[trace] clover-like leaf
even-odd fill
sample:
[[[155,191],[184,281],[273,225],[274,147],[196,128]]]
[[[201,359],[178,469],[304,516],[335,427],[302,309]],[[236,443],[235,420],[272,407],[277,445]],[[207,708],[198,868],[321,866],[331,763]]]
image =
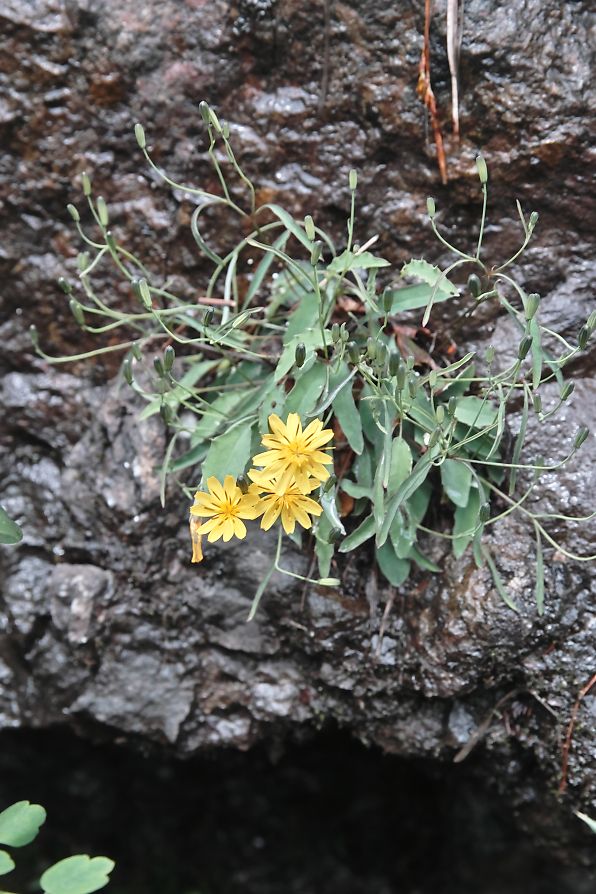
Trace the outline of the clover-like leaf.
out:
[[[4,850],[0,850],[0,875],[4,875],[11,872],[15,868],[15,864],[10,855]]]
[[[46,810],[41,806],[25,800],[14,803],[0,814],[0,843],[14,847],[21,847],[30,843],[37,835],[40,827],[46,819]]]
[[[46,894],[89,894],[102,888],[109,883],[109,874],[115,866],[114,861],[106,857],[99,856],[91,858],[87,855],[75,855],[59,861],[44,872],[40,880],[40,885]]]

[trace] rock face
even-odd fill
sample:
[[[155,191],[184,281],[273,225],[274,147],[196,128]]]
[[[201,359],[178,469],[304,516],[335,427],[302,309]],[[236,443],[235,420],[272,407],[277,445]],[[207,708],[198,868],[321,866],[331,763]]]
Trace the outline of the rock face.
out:
[[[520,241],[514,199],[541,213],[539,229],[519,271],[531,291],[540,291],[548,324],[572,339],[592,308],[594,210],[587,190],[591,85],[588,61],[589,3],[522,0],[496,7],[476,0],[466,2],[461,60],[461,145],[447,137],[450,184],[441,186],[416,89],[423,3],[328,3],[328,55],[325,50],[325,3],[174,0],[122,3],[87,0],[0,1],[4,51],[0,57],[0,131],[4,149],[0,171],[1,301],[2,503],[26,529],[22,546],[1,552],[0,722],[3,728],[70,724],[88,736],[153,741],[182,756],[223,745],[242,749],[333,721],[366,742],[402,756],[447,761],[473,745],[486,754],[486,773],[506,793],[522,829],[580,866],[589,859],[590,833],[574,826],[571,805],[595,816],[594,691],[582,701],[569,758],[569,798],[556,805],[551,797],[561,778],[561,740],[579,692],[594,672],[595,588],[590,569],[551,551],[547,556],[547,612],[539,619],[533,606],[532,533],[510,516],[494,529],[495,555],[521,610],[516,615],[502,604],[486,571],[445,557],[444,575],[418,578],[396,597],[381,640],[378,630],[389,593],[375,590],[363,555],[358,585],[349,597],[297,592],[286,578],[275,579],[256,621],[246,626],[246,611],[272,545],[263,536],[211,550],[202,566],[189,565],[185,502],[174,489],[163,512],[156,470],[163,454],[164,434],[156,420],[141,423],[112,361],[50,368],[31,355],[26,328],[34,321],[49,353],[74,353],[97,344],[82,338],[54,281],[73,272],[79,244],[63,206],[79,199],[77,177],[85,168],[110,205],[114,227],[153,269],[178,275],[186,288],[201,289],[206,269],[188,235],[189,202],[148,174],[131,133],[134,121],[143,120],[155,159],[179,182],[214,185],[197,106],[205,98],[230,125],[236,151],[266,199],[313,217],[341,236],[348,207],[348,170],[359,169],[358,239],[378,233],[381,253],[396,264],[415,254],[446,262],[425,226],[425,197],[434,194],[451,238],[475,244],[480,203],[473,158],[481,147],[489,164],[492,192],[486,256],[504,258]],[[581,422],[596,428],[593,355],[575,365],[579,384],[557,427],[530,432],[537,454],[558,458]],[[588,514],[594,508],[594,438],[560,479],[549,478],[541,495],[544,511]],[[509,340],[506,322],[488,314],[478,326],[438,319],[461,345],[489,343],[506,353]],[[438,3],[432,29],[433,83],[445,123],[449,106],[444,4]],[[596,528],[564,529],[555,521],[553,531],[569,550],[593,550]],[[286,563],[300,568],[302,557],[288,553]]]

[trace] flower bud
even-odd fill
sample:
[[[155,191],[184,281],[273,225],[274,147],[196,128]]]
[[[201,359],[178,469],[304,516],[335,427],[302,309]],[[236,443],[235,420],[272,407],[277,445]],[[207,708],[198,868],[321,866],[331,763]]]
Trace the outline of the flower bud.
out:
[[[392,353],[389,359],[389,374],[393,377],[397,375],[401,363],[399,355],[395,353]]]
[[[242,493],[245,494],[248,492],[249,487],[251,483],[246,475],[243,474],[238,477],[236,482]]]
[[[331,587],[337,587],[341,585],[341,581],[336,578],[327,577],[329,578],[321,578],[317,581],[318,585],[322,586]]]
[[[478,298],[481,293],[481,281],[477,274],[473,273],[469,276],[467,285],[470,292],[474,298]]]
[[[36,349],[39,343],[39,334],[37,329],[35,325],[31,324],[29,327],[29,335],[33,344]]]
[[[337,343],[340,339],[341,334],[340,331],[340,327],[338,323],[333,323],[331,330],[331,337],[334,344],[338,344]]]
[[[160,414],[162,418],[166,425],[170,425],[175,419],[175,415],[173,409],[169,403],[163,402],[160,407]]]
[[[226,121],[222,126],[222,135],[225,140],[229,140],[230,134],[230,129],[229,125]]]
[[[596,311],[593,311],[588,318],[586,325],[589,330],[590,334],[596,329]]]
[[[78,254],[77,259],[77,264],[81,272],[85,270],[89,263],[89,254],[86,250]]]
[[[357,188],[358,176],[356,170],[352,169],[349,173],[349,188],[353,193]]]
[[[484,359],[486,363],[490,366],[493,362],[495,358],[495,349],[493,345],[489,345],[486,350]]]
[[[428,383],[430,388],[433,389],[435,388],[437,381],[437,371],[432,369],[428,376]]]
[[[414,356],[413,355],[409,355],[406,359],[406,366],[408,371],[410,371],[414,368],[415,360]]]
[[[575,439],[574,443],[574,447],[577,451],[585,441],[589,435],[589,429],[585,426],[581,426],[578,430]]]
[[[480,506],[479,511],[479,518],[480,522],[484,524],[489,520],[490,516],[490,505],[487,501]]]
[[[164,366],[162,360],[158,357],[154,357],[153,363],[155,371],[160,378],[163,378],[165,374]]]
[[[428,441],[428,447],[433,448],[437,444],[439,439],[441,435],[441,430],[438,428],[432,432]]]
[[[521,341],[518,348],[518,359],[523,360],[527,355],[532,345],[533,339],[532,335],[526,335]]]
[[[116,249],[116,243],[112,231],[106,231],[105,236],[108,247],[113,253]]]
[[[561,402],[565,402],[569,398],[573,392],[575,388],[574,382],[566,382],[561,391],[560,398]]]
[[[140,299],[146,309],[149,310],[152,308],[152,303],[150,291],[147,281],[142,277],[138,282],[137,286]],[[133,286],[134,289],[134,283]]]
[[[534,229],[539,219],[539,215],[537,211],[532,211],[529,218],[529,225],[528,225],[530,232]]]
[[[214,307],[210,306],[206,308],[203,317],[203,324],[205,328],[209,327],[213,319],[214,315]]]
[[[368,336],[366,346],[366,354],[369,359],[374,359],[377,355],[377,343],[375,339]]]
[[[140,149],[145,149],[146,143],[145,133],[143,127],[140,123],[136,123],[134,127],[135,138]]]
[[[393,306],[393,299],[392,294],[390,289],[385,289],[383,293],[383,309],[386,314],[390,314],[392,310]]]
[[[384,343],[380,342],[377,345],[377,351],[375,361],[376,365],[379,370],[383,369],[387,360],[388,352],[387,347]]]
[[[79,302],[75,299],[71,298],[69,302],[69,306],[72,314],[75,320],[80,326],[84,326],[85,322],[83,310]]]
[[[134,343],[131,347],[131,352],[134,358],[139,362],[142,358],[142,353],[140,347],[138,343]]]
[[[578,336],[578,345],[581,350],[585,350],[589,340],[591,333],[589,327],[585,324],[580,330]]]
[[[58,284],[64,293],[68,295],[72,293],[72,285],[62,276],[57,279]]]
[[[107,205],[103,197],[98,195],[97,202],[97,211],[100,222],[103,227],[107,227],[109,222],[109,215]]]
[[[132,358],[129,356],[127,356],[124,361],[122,367],[123,376],[128,385],[132,385],[133,381]]]
[[[532,398],[533,406],[535,413],[537,414],[541,413],[542,409],[542,400],[540,394],[534,393]]]
[[[303,342],[296,345],[295,354],[295,363],[298,368],[302,367],[305,361],[306,357],[306,348]]]
[[[525,303],[525,319],[529,321],[534,317],[538,309],[540,302],[540,297],[538,293],[532,293],[527,296]]]
[[[209,115],[209,120],[214,129],[218,134],[222,134],[222,127],[218,118],[214,110],[210,107],[208,107]]]
[[[449,416],[453,417],[457,408],[458,402],[456,396],[450,396],[447,406],[447,411]]]
[[[429,217],[432,221],[436,214],[436,205],[434,197],[428,197],[426,201],[427,211]]]
[[[348,356],[350,360],[354,364],[358,364],[360,361],[360,352],[357,344],[353,341],[348,343],[347,348]]]
[[[79,213],[77,209],[73,204],[69,203],[66,207],[70,215],[74,222],[78,223],[80,221],[80,217]]]
[[[481,184],[485,185],[488,179],[488,175],[486,162],[483,156],[479,155],[476,159],[476,166],[478,174]]]
[[[411,398],[415,398],[418,388],[418,381],[415,376],[411,376],[408,380],[408,390]]]
[[[170,372],[173,366],[175,358],[175,353],[174,349],[171,345],[166,347],[164,351],[163,364],[164,368],[166,372]]]
[[[311,251],[310,263],[314,267],[318,262],[321,257],[322,251],[322,241],[317,241],[313,243]]]
[[[304,219],[304,224],[305,230],[307,237],[311,242],[314,241],[316,233],[313,219],[311,215],[306,215]]]
[[[82,172],[81,177],[81,182],[84,196],[87,197],[91,194],[91,184],[89,176],[86,172]]]
[[[342,323],[340,327],[340,335],[341,341],[345,344],[349,339],[349,332],[347,328],[345,323]]]
[[[407,367],[401,362],[396,374],[397,382],[397,387],[399,391],[403,391],[406,381]]]
[[[443,424],[445,417],[445,406],[441,404],[436,407],[435,414],[437,422],[440,426]]]
[[[202,118],[205,124],[208,125],[210,124],[209,109],[208,103],[202,100],[199,104],[199,110]]]

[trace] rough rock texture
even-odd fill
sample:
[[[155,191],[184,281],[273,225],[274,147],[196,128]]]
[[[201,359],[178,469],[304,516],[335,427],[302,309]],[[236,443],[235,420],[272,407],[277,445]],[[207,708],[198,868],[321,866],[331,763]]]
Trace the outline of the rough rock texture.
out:
[[[569,812],[572,805],[595,815],[594,689],[581,705],[570,757],[568,799],[556,804],[562,737],[578,692],[594,672],[596,613],[591,569],[548,551],[546,613],[537,618],[532,596],[532,533],[511,516],[494,530],[495,555],[521,610],[518,616],[502,605],[486,571],[446,558],[444,576],[418,579],[397,597],[381,643],[377,634],[388,593],[375,591],[364,555],[347,596],[310,592],[305,601],[286,578],[275,579],[256,622],[247,627],[244,616],[272,545],[263,536],[210,551],[202,567],[189,566],[185,504],[173,490],[165,512],[159,506],[156,471],[164,444],[159,422],[137,423],[137,408],[116,378],[116,360],[49,368],[30,354],[27,327],[34,320],[50,353],[74,352],[91,345],[74,325],[55,279],[74,270],[79,243],[63,207],[79,199],[77,176],[86,168],[110,204],[114,226],[155,270],[176,274],[189,289],[202,289],[204,268],[188,235],[189,198],[162,186],[145,168],[131,133],[134,120],[144,121],[154,156],[178,182],[215,184],[204,157],[205,142],[196,103],[206,97],[230,124],[237,153],[261,188],[260,200],[274,200],[341,233],[347,210],[349,168],[360,170],[359,239],[378,232],[381,252],[396,264],[415,253],[444,262],[425,225],[425,196],[435,194],[445,229],[462,244],[475,239],[480,204],[473,158],[481,147],[489,163],[492,192],[486,256],[500,260],[520,241],[514,199],[541,214],[537,235],[520,268],[521,280],[543,295],[544,319],[572,340],[593,305],[591,247],[595,220],[589,196],[590,20],[589,3],[522,0],[506,4],[466,3],[461,65],[461,145],[447,139],[450,184],[442,188],[415,88],[422,26],[422,3],[332,3],[326,91],[323,2],[113,2],[86,0],[0,1],[0,130],[1,308],[2,503],[26,528],[23,546],[0,553],[2,632],[0,647],[1,726],[16,727],[68,723],[90,736],[158,742],[181,755],[223,745],[243,749],[334,721],[364,741],[403,756],[450,761],[486,721],[478,748],[487,750],[486,772],[508,797],[521,828],[566,860],[584,866],[592,841]],[[592,354],[574,365],[580,384],[555,429],[532,431],[537,453],[557,458],[581,421],[596,427]],[[561,478],[550,477],[541,497],[545,511],[591,512],[594,492],[594,439]],[[506,322],[487,314],[480,324],[443,319],[457,342],[508,349],[510,338]],[[443,3],[438,3],[432,38],[434,87],[446,122],[449,100]],[[572,551],[593,548],[595,528],[563,529],[558,521],[552,529]],[[288,566],[302,567],[301,556],[287,554]]]

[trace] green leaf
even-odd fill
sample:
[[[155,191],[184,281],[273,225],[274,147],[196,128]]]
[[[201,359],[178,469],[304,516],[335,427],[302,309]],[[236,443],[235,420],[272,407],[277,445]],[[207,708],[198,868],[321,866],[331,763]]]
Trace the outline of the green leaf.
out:
[[[6,845],[14,847],[21,847],[28,844],[35,839],[41,826],[46,820],[46,810],[38,804],[32,804],[26,800],[22,800],[11,805],[0,814],[0,843]]]
[[[48,894],[90,894],[108,884],[109,876],[115,865],[111,859],[101,856],[92,858],[87,855],[75,855],[62,860],[55,864],[43,873],[40,882],[42,889]]]
[[[416,538],[416,528],[405,521],[402,511],[398,510],[389,529],[389,537],[393,546],[394,551],[398,558],[404,559],[409,557],[414,542]]]
[[[392,301],[390,313],[396,314],[410,310],[422,308],[426,306],[431,297],[433,291],[432,286],[425,284],[418,284],[395,289],[390,289],[384,292],[384,296],[389,295]],[[451,296],[449,292],[445,292],[438,290],[434,303],[438,303],[446,300]]]
[[[345,250],[328,265],[327,272],[333,274],[342,275],[353,269],[369,269],[380,268],[390,266],[390,263],[384,259],[377,257],[366,251],[357,254],[351,251]]]
[[[513,466],[519,464],[521,453],[525,439],[529,412],[528,389],[524,387],[524,400],[520,422],[520,428],[515,443],[511,461]],[[509,496],[514,494],[516,483],[518,470],[512,466],[510,472]]]
[[[310,253],[313,245],[306,235],[305,231],[289,213],[283,208],[275,204],[267,204],[262,207],[267,208],[273,212],[287,229],[306,249]]]
[[[349,479],[342,479],[340,483],[342,490],[355,499],[366,498],[372,500],[373,492],[372,486],[368,485],[361,485]]]
[[[304,291],[296,307],[290,315],[286,331],[283,338],[283,343],[286,344],[292,340],[295,336],[300,336],[303,331],[307,329],[311,329],[318,325],[319,315],[319,300],[317,295],[313,292],[308,292]]]
[[[221,362],[218,360],[212,360],[208,361],[202,361],[193,365],[180,379],[180,384],[176,386],[164,397],[160,396],[150,402],[137,417],[142,421],[159,412],[162,402],[169,404],[173,410],[177,408],[183,399],[189,397],[188,390],[192,389],[200,380],[200,379]]]
[[[345,529],[338,513],[336,502],[336,488],[332,487],[327,493],[322,492],[319,501],[325,514],[333,527],[339,529],[343,535],[345,533]]]
[[[480,495],[477,488],[472,488],[469,493],[468,501],[466,507],[459,507],[455,510],[452,547],[455,558],[460,558],[463,554],[473,539],[475,530],[479,523],[479,511],[481,503]]]
[[[396,492],[386,505],[383,523],[377,537],[377,547],[382,546],[386,542],[390,527],[397,511],[404,502],[422,485],[429,473],[432,466],[432,462],[434,454],[429,450],[416,464],[410,474],[402,483]]]
[[[317,402],[322,393],[327,381],[328,368],[324,363],[316,361],[313,366],[297,378],[293,388],[286,397],[285,406],[285,413],[295,412],[303,417],[309,414]]]
[[[324,513],[318,520],[315,530],[315,553],[318,563],[319,577],[325,578],[329,576],[330,572],[331,562],[334,551],[334,544],[329,542],[329,536],[333,527],[327,516]]]
[[[481,429],[494,425],[497,418],[497,410],[489,403],[477,397],[471,396],[460,398],[457,404],[454,415],[457,420],[471,427]]]
[[[9,854],[5,850],[0,850],[0,875],[4,875],[9,873],[15,868],[15,864],[13,860]]]
[[[462,508],[467,506],[469,497],[472,480],[472,471],[469,465],[464,462],[450,459],[446,459],[442,464],[440,468],[442,484],[445,491],[450,500],[457,506]]]
[[[205,483],[209,477],[215,476],[222,484],[226,475],[231,475],[236,479],[243,473],[250,459],[252,427],[249,423],[242,423],[220,435],[212,441],[202,467],[202,476]]]
[[[581,812],[577,811],[575,813],[577,817],[581,819],[588,826],[592,832],[596,834],[596,821],[587,815]]]
[[[236,409],[241,407],[242,414],[246,413],[246,405],[250,398],[255,395],[258,389],[248,385],[246,388],[235,391],[227,391],[215,398],[211,403],[209,409],[205,408],[191,436],[191,445],[194,446],[205,440],[210,440],[222,426],[228,427]]]
[[[349,535],[344,539],[339,547],[339,552],[344,553],[352,550],[359,546],[374,535],[376,530],[375,516],[371,514]]]
[[[399,487],[412,471],[412,455],[410,447],[402,437],[397,437],[393,439],[391,453],[388,482],[388,493],[391,495],[396,492]]]
[[[494,561],[487,547],[482,544],[481,549],[482,553],[489,567],[496,588],[503,602],[512,610],[519,613],[519,608],[513,601],[509,595],[504,584]]]
[[[441,568],[431,560],[414,545],[410,552],[410,556],[421,569],[428,571],[432,573],[437,573],[441,571]]]
[[[10,518],[4,509],[0,505],[0,544],[11,545],[15,545],[21,541],[23,537],[22,529]]]
[[[440,300],[440,293],[442,293],[447,297],[453,297],[459,295],[459,291],[456,286],[443,276],[442,272],[437,266],[433,266],[423,259],[412,259],[401,268],[401,275],[420,279],[428,285],[434,287],[439,280],[439,284],[435,293],[435,301]],[[427,300],[431,299],[432,289],[428,296]]]
[[[303,343],[307,349],[306,354],[306,364],[315,351],[323,346],[322,334],[319,327],[316,329],[308,329],[303,331],[300,335],[294,336],[284,347],[280,356],[276,367],[274,376],[277,383],[292,369],[295,364],[295,354],[297,345]],[[327,330],[325,333],[325,340],[328,345],[332,342],[331,333]]]
[[[392,586],[399,586],[407,579],[410,569],[410,563],[403,559],[397,557],[390,542],[386,542],[383,546],[377,549],[376,554],[378,564],[383,574]]]
[[[541,330],[536,317],[530,321],[530,333],[532,336],[532,344],[531,348],[532,358],[532,386],[535,391],[540,384],[542,372],[542,367],[544,359],[544,354],[542,348]]]

